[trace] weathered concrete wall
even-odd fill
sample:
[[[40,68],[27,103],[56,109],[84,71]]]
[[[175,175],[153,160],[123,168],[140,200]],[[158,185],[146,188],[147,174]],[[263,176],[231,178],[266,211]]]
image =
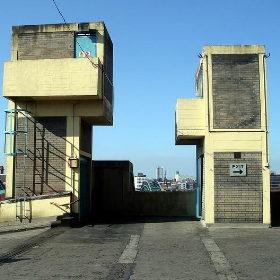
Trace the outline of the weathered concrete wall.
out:
[[[134,192],[130,192],[125,194],[125,215],[130,217],[153,216],[177,216],[195,218],[196,194],[193,190],[192,192]]]
[[[134,180],[132,163],[128,161],[94,161],[94,179],[93,206],[93,216],[96,218],[131,217],[154,216],[172,216],[195,217],[195,210],[196,196],[195,192],[161,192],[153,193],[149,192],[143,193],[134,191]]]
[[[57,216],[62,215],[66,213],[70,213],[70,209],[69,206],[61,206],[70,203],[70,196],[62,196],[64,197],[46,198],[44,199],[30,200],[26,202],[26,209],[30,210],[30,213],[28,210],[28,215],[31,219],[33,218],[44,217]],[[9,203],[5,203],[1,202],[0,205],[0,222],[3,222],[16,220],[16,203],[13,202]]]
[[[111,104],[113,104],[113,86],[112,88],[113,82],[113,44],[108,33],[106,28],[104,28],[104,35],[102,38],[104,41],[104,61],[103,65],[106,76],[104,76],[104,95]]]

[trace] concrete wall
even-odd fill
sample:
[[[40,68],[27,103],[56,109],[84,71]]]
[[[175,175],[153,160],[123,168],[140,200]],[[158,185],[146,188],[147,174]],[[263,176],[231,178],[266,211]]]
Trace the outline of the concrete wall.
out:
[[[195,218],[196,214],[195,212],[196,206],[196,195],[195,190],[191,192],[154,192],[156,193],[148,192],[130,192],[125,194],[125,215],[129,217],[156,216],[177,216],[184,217]]]
[[[5,62],[4,67],[3,96],[9,98],[24,98],[29,97],[35,100],[50,99],[50,98],[58,100],[68,99],[101,99],[103,95],[102,78],[103,72],[99,69],[102,67],[98,58],[94,58],[91,60],[98,66],[94,67],[87,59],[65,58],[63,59],[49,59],[27,60],[13,61]]]
[[[104,70],[106,74],[104,77],[104,95],[108,101],[112,104],[114,103],[113,89],[112,84],[113,86],[113,44],[107,31],[106,26],[104,29],[104,37],[103,35],[104,41],[104,60],[103,64]]]
[[[94,178],[95,182],[93,203],[94,205],[93,215],[96,219],[120,217],[132,217],[155,216],[178,216],[194,218],[195,214],[196,197],[195,192],[172,192],[142,193],[134,191],[134,186],[133,165],[128,161],[94,161]]]
[[[99,96],[101,98],[105,96],[111,105],[113,102],[113,45],[111,39],[103,22],[84,23],[83,26],[87,26],[85,31],[80,23],[67,24],[55,24],[24,26],[13,26],[12,41],[11,61],[5,63],[3,93],[5,97],[13,98],[18,97],[31,97],[35,99],[39,96],[45,98],[50,96],[60,98],[68,95],[68,99],[73,99],[77,94],[81,98],[85,99]],[[97,43],[97,57],[89,59],[75,59],[75,44],[76,32],[86,32],[87,30],[94,31],[96,35]]]
[[[177,144],[180,144],[180,140],[188,137],[189,140],[193,138],[195,139],[199,138],[203,138],[205,135],[205,125],[206,125],[204,116],[205,112],[205,104],[204,100],[199,98],[200,99],[178,99],[176,106],[176,128]]]
[[[28,210],[28,214],[31,219],[33,218],[44,217],[57,216],[62,215],[66,213],[70,213],[70,209],[68,205],[64,206],[62,204],[70,204],[70,196],[68,196],[48,198],[44,198],[36,200],[30,200],[26,202],[26,207]],[[0,205],[0,222],[12,221],[16,220],[16,202],[9,202],[3,203],[3,201]]]

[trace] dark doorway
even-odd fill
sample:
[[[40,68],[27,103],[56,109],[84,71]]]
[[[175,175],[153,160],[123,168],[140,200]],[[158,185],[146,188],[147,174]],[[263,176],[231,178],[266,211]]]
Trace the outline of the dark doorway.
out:
[[[95,168],[95,202],[94,217],[95,219],[106,218],[119,218],[123,217],[123,211],[124,207],[123,202],[123,169],[116,167],[110,167],[106,168],[102,167],[103,168]]]
[[[202,204],[203,184],[203,155],[197,158],[197,175],[196,194],[196,216],[197,218],[201,218],[202,216],[202,209],[203,205]]]
[[[80,220],[81,222],[86,220],[90,218],[90,213],[91,215],[90,208],[90,176],[89,178],[90,172],[90,159],[85,157],[81,157],[80,160]]]

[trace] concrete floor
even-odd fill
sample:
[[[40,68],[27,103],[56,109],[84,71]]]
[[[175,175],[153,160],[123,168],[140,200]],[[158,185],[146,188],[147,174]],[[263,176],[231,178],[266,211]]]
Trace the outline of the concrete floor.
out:
[[[1,234],[0,259],[0,279],[28,279],[32,280],[53,279],[121,279],[142,280],[193,279],[197,280],[228,279],[279,279],[280,271],[280,228],[203,228],[199,222],[193,221],[165,221],[161,219],[148,222],[117,224],[103,224],[74,228],[61,227],[49,229],[39,229]]]

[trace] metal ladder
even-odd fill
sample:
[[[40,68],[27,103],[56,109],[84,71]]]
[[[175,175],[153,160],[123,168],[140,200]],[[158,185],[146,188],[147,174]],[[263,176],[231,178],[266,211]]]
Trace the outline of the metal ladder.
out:
[[[20,108],[13,109],[9,109],[5,110],[6,116],[5,141],[4,145],[5,149],[4,155],[13,156],[13,178],[14,176],[13,185],[13,194],[15,199],[16,209],[16,219],[18,219],[22,222],[24,218],[30,220],[30,210],[27,206],[27,202],[28,192],[29,189],[26,183],[26,171],[27,149],[28,123],[28,110]]]

